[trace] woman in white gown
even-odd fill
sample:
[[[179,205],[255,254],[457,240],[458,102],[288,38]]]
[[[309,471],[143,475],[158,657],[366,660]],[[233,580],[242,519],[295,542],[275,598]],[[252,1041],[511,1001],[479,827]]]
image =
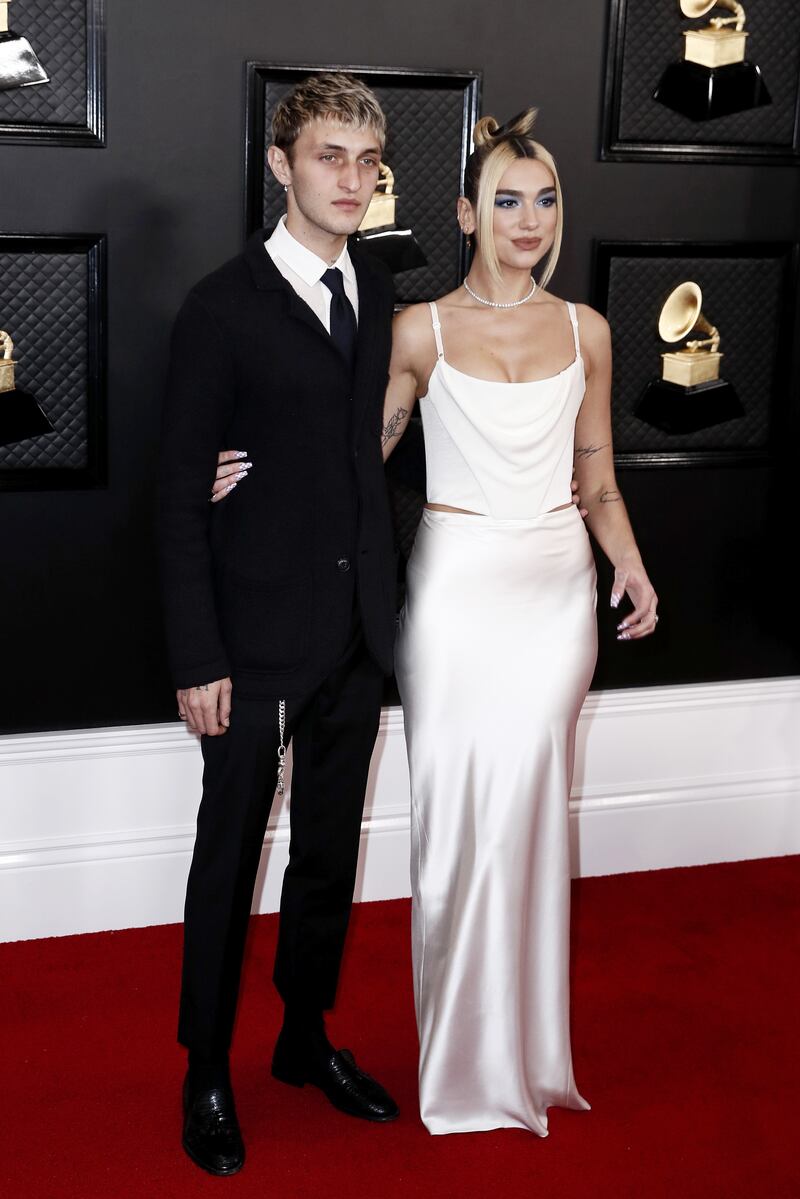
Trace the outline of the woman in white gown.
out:
[[[479,122],[457,214],[463,231],[477,241],[466,284],[433,304],[410,307],[396,318],[384,426],[385,455],[392,451],[419,396],[427,462],[427,502],[408,567],[407,594],[396,651],[396,672],[404,710],[412,793],[413,967],[420,1050],[421,1119],[432,1134],[519,1126],[547,1136],[547,1107],[588,1108],[574,1082],[569,1035],[569,873],[568,812],[577,718],[592,676],[596,656],[595,567],[587,533],[570,493],[573,463],[590,530],[616,569],[611,604],[617,606],[626,591],[634,607],[617,630],[622,641],[649,635],[656,627],[656,597],[642,564],[614,476],[610,424],[610,340],[606,321],[591,309],[566,304],[544,289],[556,264],[562,229],[561,191],[554,161],[531,137],[534,109],[499,128],[491,117]],[[533,284],[532,270],[545,262],[540,284]]]

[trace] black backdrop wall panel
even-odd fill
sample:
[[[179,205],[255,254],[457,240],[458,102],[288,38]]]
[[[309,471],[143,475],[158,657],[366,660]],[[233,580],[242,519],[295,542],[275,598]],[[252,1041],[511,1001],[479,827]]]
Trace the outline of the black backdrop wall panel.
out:
[[[11,30],[26,37],[33,47],[48,78],[45,84],[0,91],[0,141],[33,141],[99,146],[103,144],[103,42],[104,0],[61,0],[56,4],[43,0],[14,0],[10,13]]]
[[[60,489],[67,487],[85,488],[104,482],[105,455],[104,418],[105,384],[105,240],[102,236],[17,238],[0,236],[0,316],[15,342],[16,386],[32,394],[53,425],[51,432],[0,446],[0,490],[27,488]]]
[[[623,56],[619,135],[623,141],[715,143],[724,142],[758,145],[772,143],[791,148],[797,115],[798,79],[800,72],[800,9],[795,0],[772,0],[744,7],[748,10],[746,58],[759,65],[772,100],[771,105],[704,122],[695,122],[651,99],[666,65],[683,58],[683,30],[707,26],[709,16],[687,21],[680,11],[678,0],[655,3],[651,0],[626,0],[627,16]]]
[[[87,366],[85,349],[88,333],[86,255],[46,253],[27,254],[0,252],[0,311],[15,341],[15,357],[19,359],[16,375],[18,386],[32,392],[40,402],[51,399],[46,411],[59,433],[30,439],[0,447],[0,470],[43,465],[71,469],[86,467],[88,459],[88,434],[85,404],[80,402],[87,391]]]
[[[85,30],[86,0],[61,0],[56,6],[44,0],[16,0],[10,10],[10,29],[25,35],[37,53],[50,79],[46,85],[0,92],[0,121],[34,121],[65,125],[78,124],[85,116],[86,35]]]
[[[781,338],[783,315],[782,303],[791,302],[784,285],[789,267],[787,247],[778,245],[774,254],[766,247],[747,256],[732,247],[712,257],[702,254],[682,257],[677,253],[658,258],[658,247],[653,247],[653,257],[626,256],[624,245],[611,260],[609,274],[609,302],[604,310],[611,325],[614,357],[614,403],[612,407],[612,426],[616,452],[664,452],[742,449],[767,454],[771,443],[773,407],[792,403],[784,387],[793,352],[789,343]],[[668,433],[641,422],[634,410],[647,384],[661,375],[661,353],[679,348],[660,341],[656,324],[663,303],[675,287],[688,279],[701,284],[703,313],[720,329],[722,358],[721,376],[733,384],[745,408],[742,416],[723,424],[687,433]]]
[[[483,5],[465,8],[461,0],[414,0],[381,8],[379,23],[371,0],[346,0],[344,7],[308,0],[299,21],[296,6],[244,0],[223,10],[210,0],[108,4],[107,79],[108,132],[106,149],[0,144],[0,233],[94,231],[108,233],[109,337],[108,406],[109,467],[107,489],[0,494],[3,559],[0,600],[4,680],[0,728],[11,731],[173,720],[175,704],[165,669],[151,530],[162,388],[170,324],[191,283],[240,250],[242,239],[245,61],[281,62],[336,62],[483,72],[483,110],[504,118],[533,102],[541,109],[539,135],[557,156],[566,194],[566,242],[553,290],[576,301],[589,301],[593,239],[797,240],[800,199],[798,172],[789,166],[599,163],[607,8],[593,0],[564,0],[558,5],[497,0],[487,23]],[[791,674],[799,670],[797,635],[775,593],[752,586],[764,562],[783,562],[793,538],[793,504],[780,489],[790,474],[779,459],[773,467],[623,471],[620,481],[663,604],[659,633],[648,646],[615,642],[605,579],[600,582],[601,654],[596,686],[637,686]]]

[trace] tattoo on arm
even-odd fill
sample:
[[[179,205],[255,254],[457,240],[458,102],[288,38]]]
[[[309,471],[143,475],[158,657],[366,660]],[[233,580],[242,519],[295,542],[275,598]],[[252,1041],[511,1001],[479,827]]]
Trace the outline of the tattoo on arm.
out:
[[[193,688],[195,690],[207,692],[209,691],[209,685],[198,685]]]
[[[580,458],[587,459],[603,449],[606,448],[609,443],[605,443],[604,445],[598,446],[593,445],[576,447],[575,454],[576,458]]]
[[[391,440],[396,437],[400,436],[400,427],[404,419],[408,414],[408,410],[398,406],[395,412],[390,418],[382,430],[382,446],[384,446]]]
[[[620,502],[622,497],[618,491],[614,490],[606,490],[601,493],[599,501],[601,503],[609,503]]]

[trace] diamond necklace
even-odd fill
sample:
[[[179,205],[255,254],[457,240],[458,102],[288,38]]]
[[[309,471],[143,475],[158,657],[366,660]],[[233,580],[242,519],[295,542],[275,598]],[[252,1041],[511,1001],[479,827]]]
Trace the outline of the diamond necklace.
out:
[[[476,294],[464,278],[463,285],[469,294],[478,302],[483,305],[501,309],[509,309],[517,307],[527,302],[534,294],[537,286],[536,282],[532,277],[530,292],[520,300],[504,303],[492,301],[484,298]]]

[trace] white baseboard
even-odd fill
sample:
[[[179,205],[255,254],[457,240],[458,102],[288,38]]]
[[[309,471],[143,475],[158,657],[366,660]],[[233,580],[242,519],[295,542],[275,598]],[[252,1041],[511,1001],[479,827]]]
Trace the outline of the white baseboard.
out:
[[[575,779],[570,804],[574,874],[584,876],[800,853],[800,678],[591,693],[579,721]],[[180,921],[200,789],[201,762],[197,741],[178,723],[0,737],[0,941]],[[409,895],[408,781],[401,708],[385,709],[372,766],[363,828],[357,899],[376,900]],[[272,812],[253,910],[276,911],[288,848],[288,809],[285,802]]]

